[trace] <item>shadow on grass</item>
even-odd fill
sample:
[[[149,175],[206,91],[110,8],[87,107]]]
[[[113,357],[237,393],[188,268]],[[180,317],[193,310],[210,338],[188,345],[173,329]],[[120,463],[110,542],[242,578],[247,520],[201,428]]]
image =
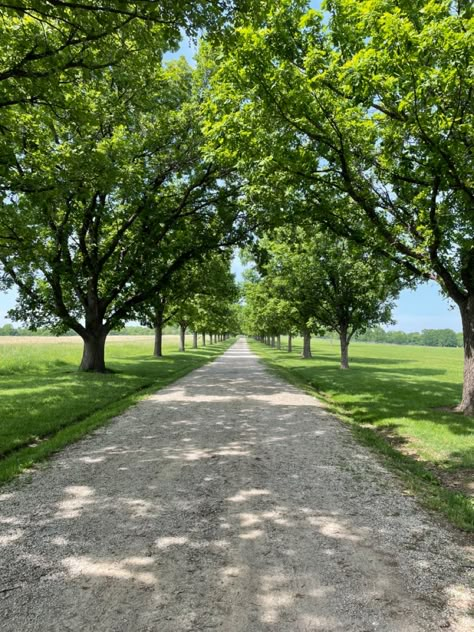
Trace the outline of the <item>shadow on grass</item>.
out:
[[[474,430],[474,419],[447,411],[433,410],[442,406],[455,406],[461,395],[459,385],[431,379],[411,382],[410,377],[432,377],[446,373],[435,369],[401,370],[394,372],[382,369],[362,368],[352,368],[350,374],[318,367],[316,379],[311,375],[312,371],[299,371],[300,376],[318,391],[333,392],[343,390],[346,395],[354,398],[354,402],[345,404],[356,417],[358,422],[375,424],[383,421],[384,417],[396,417],[415,418],[449,426],[450,430],[456,434],[471,435]]]
[[[104,374],[81,372],[69,363],[60,361],[54,362],[54,368],[26,373],[13,373],[4,378],[1,385],[2,417],[0,424],[0,457],[4,457],[30,444],[49,437],[58,431],[80,422],[110,406],[148,389],[158,390],[222,353],[229,345],[214,345],[206,350],[194,350],[183,353],[172,353],[161,358],[144,355],[113,358],[108,362],[109,371]],[[57,370],[59,365],[67,366],[69,370]]]
[[[457,436],[461,442],[474,436],[474,418],[450,412],[448,407],[454,407],[461,398],[461,383],[449,380],[447,369],[438,367],[416,366],[419,361],[410,358],[390,359],[367,357],[356,354],[351,357],[351,369],[342,372],[338,366],[336,353],[316,352],[311,360],[304,360],[293,353],[273,351],[264,347],[259,349],[268,363],[276,369],[281,368],[295,376],[296,380],[308,384],[333,406],[350,416],[353,422],[362,427],[371,427],[384,436],[396,450],[398,448],[409,454],[415,454],[415,443],[408,438],[402,437],[401,432],[410,433],[408,426],[416,424],[419,444],[424,444],[424,436],[431,435],[427,443],[437,444],[438,453],[442,455],[437,464],[449,469],[472,467],[474,462],[473,448],[468,445],[450,451],[450,445],[444,445],[443,427],[453,435]],[[448,410],[435,410],[446,406]]]

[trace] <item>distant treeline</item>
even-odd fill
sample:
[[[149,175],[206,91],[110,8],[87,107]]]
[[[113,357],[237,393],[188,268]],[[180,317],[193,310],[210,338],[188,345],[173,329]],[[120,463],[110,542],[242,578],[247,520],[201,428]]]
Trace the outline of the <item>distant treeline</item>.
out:
[[[0,327],[0,336],[51,336],[56,334],[49,329],[45,328],[41,328],[35,331],[20,327],[17,328],[10,324],[6,324]],[[111,331],[110,336],[125,335],[154,335],[154,330],[153,329],[141,326],[127,326],[118,331]],[[169,326],[164,328],[163,334],[178,334],[178,326]],[[62,335],[72,336],[77,334],[72,330]]]
[[[364,334],[357,335],[356,339],[360,341],[394,344],[411,345],[417,345],[437,347],[463,347],[463,337],[462,333],[457,333],[450,329],[423,329],[421,333],[417,332],[408,333],[401,331],[386,331],[379,327],[368,329]]]

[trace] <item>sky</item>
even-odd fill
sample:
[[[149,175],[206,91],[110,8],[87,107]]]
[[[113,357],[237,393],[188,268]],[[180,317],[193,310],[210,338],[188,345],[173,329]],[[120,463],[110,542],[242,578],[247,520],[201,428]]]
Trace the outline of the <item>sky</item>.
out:
[[[406,290],[402,291],[393,313],[393,317],[396,323],[388,328],[409,332],[435,328],[451,328],[457,332],[461,331],[461,321],[458,309],[449,301],[441,296],[438,289],[438,285],[434,282],[422,283],[414,290]],[[16,294],[13,290],[7,293],[0,292],[0,326],[10,321],[6,316],[6,312],[14,306]],[[192,42],[185,37],[180,51],[176,54],[165,56],[169,59],[178,55],[184,55],[190,62],[195,48]],[[238,257],[233,260],[232,268],[237,280],[241,280],[243,267]],[[319,8],[321,2],[314,0],[310,3],[313,8]]]

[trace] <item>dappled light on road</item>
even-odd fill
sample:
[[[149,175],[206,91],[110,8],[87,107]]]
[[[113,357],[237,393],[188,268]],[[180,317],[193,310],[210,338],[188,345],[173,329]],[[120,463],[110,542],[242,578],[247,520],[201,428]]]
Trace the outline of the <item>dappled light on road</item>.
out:
[[[64,559],[62,563],[71,577],[81,576],[100,577],[123,580],[133,580],[148,585],[153,585],[158,582],[154,574],[141,569],[154,564],[153,558],[127,558],[121,561],[105,560],[96,560],[86,557],[80,557],[72,557]]]
[[[0,622],[0,629],[10,632],[101,630],[107,632],[193,632],[218,629],[228,632],[366,632],[431,632],[448,619],[452,630],[462,630],[467,621],[468,591],[460,580],[466,552],[451,535],[424,514],[369,452],[357,445],[347,430],[310,397],[268,375],[241,341],[222,357],[130,409],[114,423],[64,451],[48,467],[36,472],[28,484],[17,484],[0,495],[0,609],[10,614]],[[455,622],[453,607],[464,621]]]

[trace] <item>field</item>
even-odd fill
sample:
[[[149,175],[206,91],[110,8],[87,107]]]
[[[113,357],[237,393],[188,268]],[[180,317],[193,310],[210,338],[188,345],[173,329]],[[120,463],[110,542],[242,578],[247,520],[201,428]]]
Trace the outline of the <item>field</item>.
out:
[[[135,402],[140,396],[162,387],[218,355],[229,343],[216,344],[191,351],[191,339],[187,340],[188,349],[185,354],[177,352],[178,336],[165,336],[163,346],[164,357],[160,359],[153,358],[153,336],[115,336],[108,339],[106,350],[106,363],[111,372],[104,375],[81,373],[77,370],[83,350],[80,338],[10,337],[0,338],[0,481],[8,480],[18,472],[102,424]]]
[[[472,506],[468,498],[473,493],[474,453],[474,419],[442,410],[455,405],[460,400],[462,385],[462,349],[415,347],[362,343],[352,343],[350,349],[351,368],[347,371],[339,370],[339,348],[336,342],[314,339],[312,343],[314,359],[304,360],[300,357],[301,341],[295,340],[294,353],[287,353],[286,347],[281,352],[252,341],[252,346],[272,368],[291,381],[310,390],[348,421],[359,438],[383,452],[396,467],[409,477],[413,488],[419,488],[422,480],[428,485],[421,490],[428,505],[444,509],[458,525],[472,528]]]

